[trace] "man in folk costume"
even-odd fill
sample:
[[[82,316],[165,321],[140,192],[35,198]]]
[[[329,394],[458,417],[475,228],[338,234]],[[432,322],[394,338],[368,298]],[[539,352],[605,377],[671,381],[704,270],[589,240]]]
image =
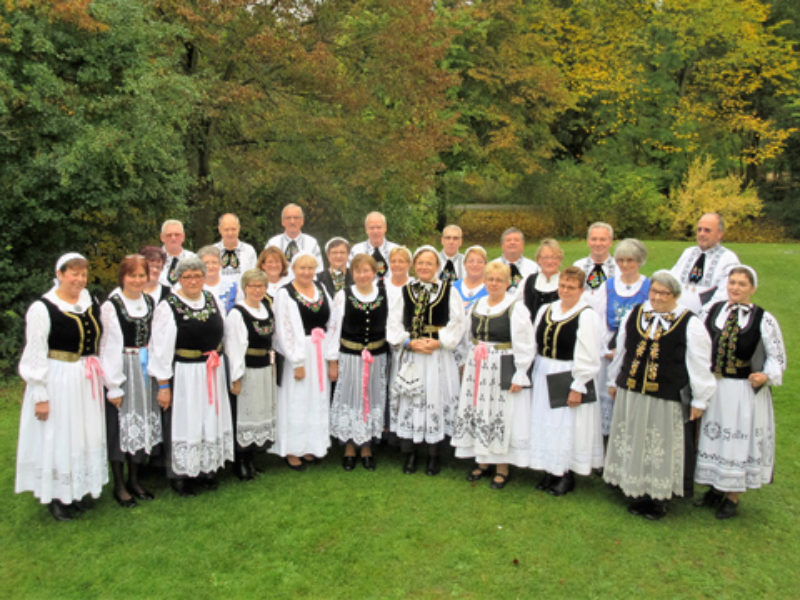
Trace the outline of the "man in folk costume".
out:
[[[269,239],[265,247],[274,246],[279,247],[291,265],[294,256],[301,252],[308,252],[317,260],[317,273],[321,272],[323,268],[322,254],[318,243],[315,238],[302,232],[302,228],[304,224],[304,214],[302,209],[298,204],[290,203],[285,206],[281,213],[281,224],[285,231]]]
[[[452,282],[464,278],[464,256],[459,251],[463,238],[463,234],[461,228],[457,225],[452,224],[444,227],[441,240],[442,244],[442,249],[439,253],[441,261],[441,269],[437,276],[440,280]]]
[[[175,270],[179,262],[185,258],[195,256],[193,252],[182,247],[185,241],[185,234],[183,225],[181,221],[173,219],[169,219],[162,223],[160,237],[163,245],[163,249],[167,256],[163,266],[161,274],[159,278],[160,283],[169,287],[174,287],[177,282],[177,277],[175,274]]]
[[[389,269],[389,252],[398,245],[385,238],[387,230],[387,222],[385,217],[382,213],[374,211],[369,213],[365,219],[365,230],[368,240],[353,245],[350,254],[350,261],[358,254],[364,253],[370,255],[376,260],[378,267],[376,278],[382,280],[391,276]]]
[[[511,273],[511,282],[508,289],[508,293],[515,294],[522,289],[521,284],[527,276],[538,273],[539,269],[536,262],[523,256],[525,245],[524,235],[521,230],[515,227],[510,227],[503,232],[501,236],[501,249],[502,255],[498,260],[509,266]]]
[[[587,244],[590,250],[590,256],[575,261],[573,265],[582,269],[586,275],[584,298],[595,311],[599,313],[602,319],[605,305],[605,282],[615,275],[616,264],[610,252],[614,237],[613,227],[609,224],[604,222],[595,222],[590,225],[587,231]],[[604,390],[606,386],[601,386]]]
[[[221,236],[221,240],[214,244],[220,251],[221,271],[220,277],[224,283],[224,289],[230,289],[235,283],[237,290],[240,286],[241,275],[246,271],[256,267],[257,256],[254,247],[244,242],[239,239],[240,229],[240,222],[238,217],[231,213],[225,213],[218,220],[218,230]]]
[[[671,271],[684,288],[679,302],[697,314],[703,312],[704,308],[720,301],[727,300],[726,281],[729,270],[741,262],[735,253],[721,245],[724,232],[724,221],[719,213],[705,213],[698,221],[696,236],[697,244],[685,250]]]

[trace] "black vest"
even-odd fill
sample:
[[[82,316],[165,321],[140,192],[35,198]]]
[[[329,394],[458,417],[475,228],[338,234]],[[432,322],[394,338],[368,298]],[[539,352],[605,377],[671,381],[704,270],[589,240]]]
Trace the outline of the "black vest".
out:
[[[764,312],[763,308],[753,305],[746,326],[739,330],[734,353],[735,361],[734,360],[735,373],[726,372],[722,375],[727,378],[738,379],[747,379],[752,372],[751,360],[761,340],[761,324]],[[728,302],[723,301],[717,303],[712,306],[706,318],[705,325],[712,338],[712,365],[716,358],[719,347],[719,343],[722,330],[715,326],[716,319]]]
[[[530,319],[534,322],[539,309],[542,305],[551,303],[559,299],[557,290],[546,292],[535,289],[535,282],[537,278],[538,274],[533,274],[526,279],[523,292],[523,300],[530,313]]]
[[[419,310],[423,311],[423,323],[421,332],[412,331],[412,322],[418,302],[418,297],[410,288],[417,282],[408,282],[402,289],[403,303],[403,322],[405,330],[409,332],[412,340],[425,337],[434,339],[438,339],[438,330],[447,325],[449,318],[449,299],[451,291],[451,283],[447,282],[440,285],[438,293],[435,297],[430,297],[426,306],[418,306]]]
[[[333,298],[337,292],[334,281],[329,269],[326,269],[317,275],[317,281],[323,285],[331,298]],[[345,272],[344,283],[344,287],[341,289],[347,289],[354,283],[350,269]]]
[[[471,332],[473,343],[483,342],[502,343],[511,343],[511,313],[512,303],[501,313],[489,316],[487,315],[479,315],[473,309],[471,319]]]
[[[202,309],[195,309],[185,304],[175,292],[166,298],[173,312],[177,329],[175,362],[205,362],[207,358],[204,354],[213,351],[221,351],[224,332],[224,320],[218,309],[217,305],[211,292],[203,290],[205,305]],[[195,357],[179,356],[177,350],[199,351],[199,355]]]
[[[290,297],[296,302],[303,325],[305,335],[309,336],[314,328],[318,328],[325,329],[330,315],[330,308],[327,300],[325,291],[318,282],[313,282],[317,289],[319,297],[317,301],[310,303],[298,292],[290,282],[284,286]]]
[[[352,292],[352,287],[345,287],[345,307],[341,331],[340,352],[350,354],[360,354],[365,347],[374,355],[382,354],[388,352],[388,346],[385,341],[386,333],[386,324],[388,316],[388,301],[383,281],[378,281],[378,293],[375,299],[369,302],[364,302],[358,299]]]
[[[142,317],[132,317],[128,312],[122,299],[116,294],[108,298],[116,312],[123,336],[123,346],[130,348],[139,348],[147,346],[150,338],[153,313],[155,302],[146,292],[143,296],[145,301],[147,310],[146,314]]]
[[[585,307],[579,310],[573,315],[564,320],[556,321],[551,319],[552,304],[545,309],[536,331],[537,353],[542,356],[549,358],[568,361],[574,359],[574,352],[577,339],[577,335],[580,314],[589,307]]]
[[[98,317],[100,313],[98,304],[92,298],[92,304],[84,313],[63,312],[51,301],[43,297],[41,301],[48,310],[50,321],[50,330],[48,338],[48,349],[76,354],[83,356],[97,355],[102,326]]]
[[[248,347],[245,357],[245,366],[251,368],[259,368],[269,366],[271,362],[269,351],[272,349],[272,336],[274,332],[274,316],[270,308],[263,300],[262,302],[267,308],[267,317],[263,319],[256,318],[240,305],[236,305],[232,308],[239,311],[248,333]]]
[[[658,398],[681,402],[680,391],[689,384],[689,378],[685,363],[686,349],[686,331],[689,319],[694,314],[687,310],[664,332],[657,341],[646,337],[646,331],[642,330],[641,319],[644,304],[640,304],[632,309],[626,325],[625,357],[616,382],[619,387]]]

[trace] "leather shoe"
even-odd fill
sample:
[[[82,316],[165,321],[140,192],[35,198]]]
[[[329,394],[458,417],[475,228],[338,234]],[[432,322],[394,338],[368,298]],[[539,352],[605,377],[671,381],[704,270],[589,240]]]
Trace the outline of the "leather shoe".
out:
[[[366,456],[362,456],[361,461],[363,466],[366,470],[373,471],[376,469],[376,463],[375,459],[373,455]]]
[[[113,495],[114,498],[119,505],[124,508],[132,508],[138,505],[133,496],[127,499],[122,498],[117,490],[114,490]]]
[[[715,517],[718,519],[728,519],[737,516],[738,512],[738,503],[734,502],[727,497],[726,496],[715,513]]]
[[[707,507],[716,508],[721,504],[725,496],[723,493],[711,487],[704,493],[702,497],[694,501],[694,506],[699,507]]]
[[[411,474],[415,473],[417,469],[416,458],[416,454],[412,452],[406,455],[406,457],[403,468],[403,473],[407,474]]]
[[[651,500],[650,504],[648,508],[643,514],[644,518],[655,521],[662,519],[666,515],[667,511],[667,506],[665,501]]]
[[[441,465],[438,456],[429,456],[428,459],[426,469],[426,474],[430,476],[434,476],[439,474],[441,470]]]
[[[643,516],[650,509],[651,505],[651,499],[647,496],[644,496],[637,498],[630,503],[628,507],[628,512],[633,515],[639,516]]]
[[[179,496],[184,497],[192,497],[197,495],[188,479],[175,479],[171,481],[171,487]]]
[[[246,463],[243,459],[237,459],[234,464],[234,472],[238,479],[243,480],[241,481],[253,479],[253,476],[248,467]]]
[[[216,479],[213,475],[201,475],[194,480],[206,490],[211,491],[218,489],[218,483]]]
[[[50,513],[56,521],[68,521],[73,519],[74,515],[68,506],[58,500],[53,500],[49,503],[48,508]]]
[[[497,472],[494,476],[490,484],[490,489],[503,489],[506,485],[510,477],[509,473],[504,474]]]
[[[551,474],[547,472],[535,487],[538,490],[545,491],[549,489],[555,482],[556,478]]]
[[[472,470],[468,472],[466,479],[470,482],[474,482],[479,480],[485,476],[488,476],[491,472],[491,467],[483,468],[476,464]]]
[[[294,465],[290,463],[288,457],[284,459],[286,463],[289,468],[296,471],[302,471],[306,470],[306,463],[301,460],[299,464]]]
[[[574,490],[575,483],[573,474],[571,472],[567,472],[564,476],[557,478],[551,487],[546,490],[553,496],[562,496]]]
[[[153,500],[155,496],[153,493],[143,488],[138,488],[140,489],[132,488],[130,494],[137,500]]]
[[[344,456],[342,460],[342,466],[345,471],[351,471],[355,468],[356,462],[356,456],[354,455],[352,456]]]

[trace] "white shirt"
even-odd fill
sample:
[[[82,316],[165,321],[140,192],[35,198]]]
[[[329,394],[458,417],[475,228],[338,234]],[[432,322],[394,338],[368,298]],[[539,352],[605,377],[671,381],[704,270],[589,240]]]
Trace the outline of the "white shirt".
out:
[[[316,273],[323,271],[323,262],[320,247],[316,239],[311,236],[301,232],[295,239],[291,238],[285,233],[279,234],[269,239],[265,247],[276,246],[285,254],[287,247],[291,241],[295,242],[298,248],[298,252],[307,252],[313,255],[317,262]],[[294,279],[290,268],[289,278]]]
[[[712,348],[711,339],[705,327],[698,317],[692,314],[688,318],[686,333],[686,345],[685,364],[689,378],[692,395],[691,406],[702,410],[706,409],[716,390],[716,379],[710,369]],[[616,387],[616,381],[623,363],[626,352],[627,321],[634,315],[634,311],[630,311],[620,322],[617,340],[617,350],[608,368],[608,377],[609,387]],[[644,316],[645,311],[653,311],[652,305],[649,300],[644,303],[640,327],[647,328],[646,336],[651,339],[654,334],[656,326],[660,319],[655,317],[650,324],[646,323]],[[680,304],[670,313],[677,319],[688,309]]]
[[[740,263],[737,254],[721,245],[717,245],[703,252],[698,246],[693,246],[684,250],[671,272],[683,286],[683,291],[678,301],[698,315],[703,308],[719,301],[727,300],[727,290],[726,281],[729,271]],[[701,280],[697,283],[689,282],[689,276],[694,265],[701,254],[705,254],[705,261]],[[704,303],[700,298],[700,294],[711,292],[711,297]]]
[[[238,241],[237,245],[233,250],[239,262],[238,266],[234,268],[230,265],[222,267],[221,274],[222,281],[225,281],[228,288],[234,281],[239,288],[241,276],[245,271],[256,268],[257,259],[257,255],[253,246],[242,241]],[[214,244],[219,249],[221,260],[223,255],[227,251],[222,240]]]
[[[582,269],[587,277],[583,298],[600,317],[604,319],[604,310],[606,299],[606,290],[605,285],[601,285],[593,289],[589,288],[588,281],[588,277],[595,267],[595,263],[591,256],[574,261],[573,265]],[[612,256],[608,256],[600,266],[607,280],[615,276],[616,270],[616,262]]]
[[[441,278],[446,264],[448,260],[452,261],[455,271],[456,276],[453,281],[464,278],[464,255],[458,252],[455,256],[449,257],[442,251],[439,252],[440,262],[440,269],[437,275],[438,278]]]
[[[196,256],[195,253],[186,249],[182,249],[180,254],[176,257],[174,257],[168,253],[159,278],[159,283],[172,288],[177,284],[177,280],[174,284],[169,282],[168,277],[173,259],[177,258],[176,266],[182,260],[186,258]],[[166,254],[166,249],[162,248],[164,251]]]

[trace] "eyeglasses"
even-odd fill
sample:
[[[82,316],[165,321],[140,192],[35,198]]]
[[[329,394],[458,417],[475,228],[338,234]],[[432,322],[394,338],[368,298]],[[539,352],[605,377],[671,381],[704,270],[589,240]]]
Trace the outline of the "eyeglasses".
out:
[[[652,287],[651,286],[649,293],[654,296],[661,297],[672,296],[673,294],[671,291],[667,290],[659,290]]]
[[[204,279],[206,275],[200,274],[192,274],[190,275],[184,274],[180,276],[180,279],[191,280],[197,280]]]

